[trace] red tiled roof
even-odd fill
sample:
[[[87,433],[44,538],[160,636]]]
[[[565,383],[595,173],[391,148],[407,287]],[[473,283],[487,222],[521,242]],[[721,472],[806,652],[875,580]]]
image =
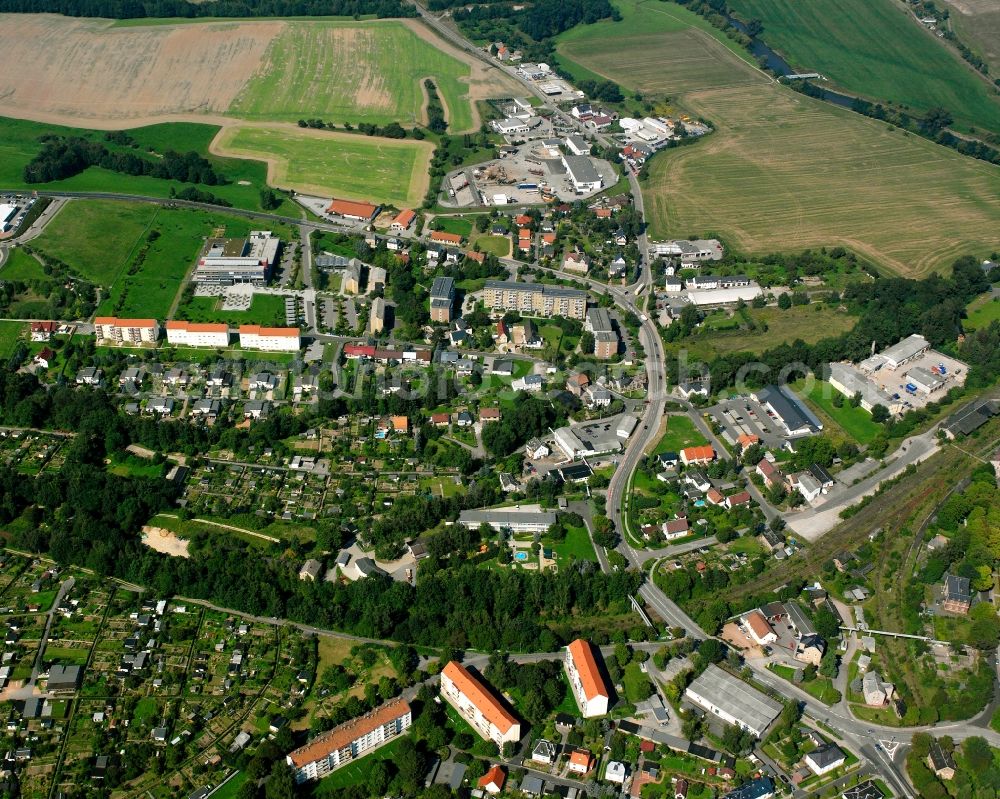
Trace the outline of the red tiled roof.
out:
[[[405,228],[409,227],[417,215],[412,209],[403,209],[395,218],[392,224],[397,224]]]
[[[486,687],[463,666],[456,661],[450,661],[445,667],[442,674],[450,679],[458,691],[466,697],[480,712],[486,719],[502,733],[508,732],[518,721],[486,688]]]
[[[177,320],[175,321],[167,321],[164,327],[168,330],[180,330],[188,332],[228,332],[228,325],[221,323],[196,323]]]
[[[373,218],[378,210],[378,206],[368,203],[345,200],[341,200],[333,199],[327,209],[327,213],[342,216],[349,216],[367,219]]]
[[[454,244],[459,244],[462,240],[462,236],[457,234],[450,233],[443,231],[433,231],[431,234],[431,241]]]
[[[592,645],[587,641],[580,639],[575,639],[568,647],[573,662],[579,675],[584,695],[589,700],[599,697],[610,698],[610,694],[601,676],[594,654]]]
[[[266,327],[258,325],[248,325],[239,326],[239,331],[240,335],[252,335],[276,337],[293,337],[297,338],[301,335],[298,327]]]

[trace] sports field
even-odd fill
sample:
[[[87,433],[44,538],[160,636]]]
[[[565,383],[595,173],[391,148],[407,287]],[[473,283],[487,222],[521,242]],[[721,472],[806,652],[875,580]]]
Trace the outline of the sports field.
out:
[[[821,72],[835,86],[874,99],[886,99],[922,112],[934,107],[947,108],[962,128],[977,127],[1000,132],[1000,100],[987,83],[970,71],[961,58],[915,20],[904,4],[889,0],[842,0],[834,5],[820,0],[732,0],[730,5],[742,19],[759,18],[764,24],[763,40],[783,54],[797,70]]]
[[[429,180],[429,163],[435,147],[428,141],[371,137],[286,126],[241,126],[223,127],[211,148],[214,154],[261,160],[268,163],[268,183],[278,187],[292,189],[302,193],[390,203],[399,206],[418,205],[426,193]]]
[[[382,124],[393,121],[406,125],[426,121],[423,80],[431,76],[439,88],[453,132],[472,130],[480,125],[474,100],[511,94],[513,84],[499,69],[486,66],[449,45],[417,21],[254,20],[117,26],[108,21],[44,15],[0,15],[0,49],[5,53],[5,68],[0,75],[0,92],[7,116],[51,123],[109,129],[140,126],[165,121],[220,121],[227,118],[294,122],[303,118],[320,118],[337,124],[367,122]]]
[[[968,252],[986,255],[997,247],[995,231],[1000,227],[1000,170],[843,109],[798,94],[773,82],[759,81],[684,92],[676,88],[691,80],[689,68],[664,54],[649,34],[690,30],[715,37],[721,46],[711,51],[717,62],[706,74],[738,76],[744,69],[735,45],[694,14],[673,3],[618,0],[623,20],[583,26],[559,38],[560,60],[572,70],[574,63],[587,72],[599,68],[584,43],[593,43],[598,59],[622,37],[627,41],[641,35],[651,40],[646,50],[628,54],[629,61],[643,57],[660,65],[656,78],[615,72],[624,87],[641,91],[653,79],[670,93],[679,107],[710,120],[717,130],[696,145],[659,153],[649,164],[650,177],[643,185],[651,237],[686,236],[696,232],[720,235],[732,246],[752,255],[840,244],[898,274],[917,276],[947,268],[957,255]],[[567,48],[572,49],[577,62],[570,61]]]

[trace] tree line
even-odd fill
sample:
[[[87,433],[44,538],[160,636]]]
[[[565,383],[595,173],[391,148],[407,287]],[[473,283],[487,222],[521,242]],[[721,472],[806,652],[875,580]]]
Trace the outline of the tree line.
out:
[[[145,159],[131,152],[111,151],[101,143],[84,138],[47,135],[40,138],[43,147],[24,168],[23,176],[26,183],[45,183],[70,178],[93,166],[129,175],[139,175],[183,182],[210,185],[220,185],[228,182],[225,177],[216,172],[212,164],[193,150],[183,154],[168,149],[158,160]]]

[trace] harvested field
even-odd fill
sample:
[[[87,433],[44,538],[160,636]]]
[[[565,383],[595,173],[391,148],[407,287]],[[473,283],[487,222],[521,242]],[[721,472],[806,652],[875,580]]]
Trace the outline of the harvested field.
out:
[[[951,8],[950,22],[960,40],[981,56],[989,65],[991,77],[1000,73],[1000,5],[994,0],[945,0],[945,5]]]
[[[513,93],[512,82],[497,68],[489,68],[448,45],[417,21],[242,21],[115,25],[108,21],[44,15],[0,14],[0,47],[4,52],[5,70],[0,76],[0,92],[5,116],[101,129],[136,127],[166,121],[207,121],[223,124],[236,118],[295,122],[301,118],[319,118],[339,124],[364,122],[412,124],[425,121],[423,78],[435,79],[454,132],[479,128],[474,100]]]
[[[647,219],[652,237],[687,236],[696,232],[723,236],[728,244],[748,254],[795,251],[807,247],[843,245],[887,269],[905,276],[924,276],[934,269],[945,270],[958,255],[969,253],[986,258],[995,249],[1000,221],[1000,170],[830,104],[800,95],[769,80],[754,81],[752,66],[745,84],[725,83],[740,74],[746,54],[693,13],[675,3],[616,0],[623,20],[578,27],[559,37],[557,48],[565,67],[594,75],[604,70],[626,88],[646,92],[667,91],[678,108],[711,121],[717,130],[692,146],[661,152],[648,164],[649,179],[643,184]],[[658,56],[652,41],[686,31],[699,37],[712,37],[716,45],[714,68],[705,63],[705,85],[714,80],[718,86],[698,90],[698,79],[683,58],[666,48]],[[637,64],[619,71],[608,59],[616,50],[631,63],[628,43],[642,43],[657,72]]]
[[[0,47],[4,53],[5,68],[0,75],[0,91],[5,115],[51,122],[108,127],[121,126],[121,122],[137,125],[182,115],[225,113],[259,65],[261,54],[285,24],[277,21],[209,23],[191,25],[114,28],[109,21],[69,18],[50,15],[0,14]]]
[[[652,235],[658,237],[711,229],[726,237],[733,246],[750,253],[797,250],[805,247],[843,245],[899,274],[918,278],[948,267],[957,256],[967,253],[985,255],[996,249],[996,232],[1000,227],[1000,168],[967,158],[920,138],[889,130],[888,126],[772,84],[687,94],[683,104],[716,123],[718,131],[696,146],[665,152],[652,161],[644,191]]]
[[[141,542],[158,552],[172,556],[186,558],[190,557],[189,550],[189,541],[178,537],[174,532],[166,529],[147,525],[142,528]]]
[[[212,154],[262,160],[268,164],[268,184],[308,194],[334,196],[391,203],[398,206],[417,205],[425,195],[429,184],[429,163],[434,150],[431,142],[371,137],[300,128],[290,125],[242,125],[223,128],[211,146]]]

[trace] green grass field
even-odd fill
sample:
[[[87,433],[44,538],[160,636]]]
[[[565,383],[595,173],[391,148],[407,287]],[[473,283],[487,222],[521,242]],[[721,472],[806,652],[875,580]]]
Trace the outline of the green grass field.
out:
[[[693,421],[687,415],[669,415],[667,419],[667,429],[663,436],[654,449],[654,454],[661,454],[667,452],[678,452],[686,447],[703,445],[708,443],[702,435],[696,428]]]
[[[960,40],[985,59],[989,66],[991,75],[996,76],[1000,71],[1000,6],[992,0],[945,0],[945,5],[949,7],[951,23]]]
[[[176,317],[185,321],[227,323],[231,325],[248,324],[254,323],[271,326],[285,325],[284,299],[280,295],[260,294],[254,296],[251,306],[247,311],[219,311],[220,299],[213,297],[194,297],[189,301],[180,305],[177,311]]]
[[[623,684],[626,700],[631,704],[635,704],[648,698],[653,691],[653,687],[649,678],[641,669],[639,663],[631,662],[626,665],[623,675]]]
[[[839,393],[828,382],[816,380],[812,381],[812,389],[806,393],[806,381],[800,380],[790,386],[800,396],[804,397],[812,408],[832,421],[859,444],[864,445],[870,443],[883,428],[880,424],[873,422],[870,413],[859,407],[851,407],[846,398],[842,407],[838,408],[833,405],[833,397]]]
[[[316,117],[339,124],[365,122],[380,124],[396,121],[406,125],[421,121],[424,98],[422,84],[424,77],[433,77],[450,115],[450,129],[458,133],[475,127],[466,83],[471,71],[469,65],[447,53],[435,42],[421,37],[403,22],[372,22],[289,22],[263,55],[262,66],[229,108],[231,116],[248,119],[293,121]]]
[[[69,202],[45,228],[42,234],[30,243],[37,252],[62,260],[79,277],[105,288],[112,286],[131,258],[157,215],[158,206],[107,200],[75,200]]]
[[[69,179],[45,184],[26,184],[23,179],[23,168],[40,150],[39,137],[44,135],[81,136],[103,142],[103,132],[0,117],[0,183],[4,188],[128,193],[167,198],[171,188],[179,190],[189,185],[145,176],[132,176],[92,167]],[[209,159],[231,183],[220,186],[198,186],[203,190],[229,201],[235,206],[260,211],[259,192],[266,185],[266,165],[256,161],[211,156],[208,147],[220,129],[214,125],[187,123],[164,123],[127,131],[137,142],[139,155],[150,148],[159,154],[170,148],[180,152],[194,151]],[[277,212],[293,216],[299,216],[298,206],[286,200]]]
[[[399,206],[418,205],[426,192],[429,164],[434,144],[424,141],[390,139],[296,128],[235,126],[224,129],[215,145],[218,151],[246,158],[274,161],[269,177],[273,185],[309,194],[385,202]]]
[[[36,259],[19,248],[9,250],[8,258],[0,272],[0,277],[5,280],[44,280],[46,276],[41,265]]]
[[[988,326],[991,322],[1000,320],[1000,299],[989,296],[978,298],[971,303],[967,309],[967,318],[963,327],[967,330],[977,330]]]
[[[671,95],[678,106],[712,122],[716,132],[692,146],[661,152],[649,163],[649,178],[643,185],[651,237],[688,236],[696,232],[721,235],[730,247],[751,254],[840,244],[894,272],[918,277],[947,267],[956,256],[966,252],[987,254],[995,248],[994,230],[1000,226],[1000,170],[881,123],[767,82],[737,83]],[[684,8],[672,3],[641,4],[619,1],[623,22],[598,22],[563,35],[558,42],[563,64],[599,70],[601,56],[621,35],[625,40],[649,32],[698,30],[721,45],[704,49],[718,61],[711,73],[744,74],[744,58],[734,52],[735,45]],[[667,87],[691,80],[689,67],[663,55],[653,36],[643,50],[629,53],[630,62],[642,55],[661,66],[652,78],[615,73],[624,87],[637,91],[652,79]],[[598,59],[593,59],[587,44],[593,44]]]
[[[320,781],[316,787],[314,795],[318,797],[335,797],[345,788],[352,785],[367,785],[368,775],[374,763],[381,760],[390,760],[394,759],[400,738],[383,746],[362,758],[341,767]]]
[[[7,358],[12,354],[17,343],[24,333],[26,328],[25,323],[6,320],[0,320],[0,358]]]
[[[459,216],[455,217],[441,216],[434,219],[433,229],[455,234],[468,238],[471,234],[474,226],[472,219]]]
[[[921,113],[935,107],[946,108],[963,128],[984,128],[1000,133],[1000,100],[985,82],[970,71],[958,56],[918,23],[904,6],[891,0],[844,0],[835,6],[816,0],[733,0],[730,7],[744,19],[759,18],[764,24],[763,40],[785,55],[795,69],[820,72],[829,79],[832,85],[874,99],[890,100]]]

